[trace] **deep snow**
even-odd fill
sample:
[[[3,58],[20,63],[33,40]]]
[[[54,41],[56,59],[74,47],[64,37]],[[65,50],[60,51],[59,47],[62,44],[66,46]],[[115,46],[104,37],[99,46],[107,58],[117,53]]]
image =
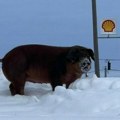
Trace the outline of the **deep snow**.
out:
[[[76,80],[70,87],[71,88],[67,89],[63,86],[64,87],[56,87],[55,92],[52,92],[51,88],[49,84],[44,84],[26,83],[25,91],[25,95],[23,96],[18,95],[14,96],[11,96],[9,90],[9,83],[4,76],[0,68],[0,120],[32,120],[119,120],[120,118],[120,78],[111,77],[107,78],[97,78],[94,74],[93,77],[88,78],[84,78]]]

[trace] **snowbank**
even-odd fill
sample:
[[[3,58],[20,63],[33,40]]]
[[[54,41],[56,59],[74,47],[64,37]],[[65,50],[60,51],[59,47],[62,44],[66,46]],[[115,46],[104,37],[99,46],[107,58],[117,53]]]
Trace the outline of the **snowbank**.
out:
[[[34,120],[32,119],[39,120],[91,120],[100,120],[98,119],[107,120],[115,120],[120,119],[120,78],[98,78],[94,75],[90,78],[79,79],[72,83],[69,89],[67,89],[63,86],[64,87],[60,86],[56,87],[55,91],[53,93],[49,84],[40,84],[26,83],[25,92],[26,95],[22,96],[18,95],[14,96],[11,96],[9,90],[9,83],[4,76],[1,70],[0,71],[0,119],[3,120],[27,120],[25,119]]]

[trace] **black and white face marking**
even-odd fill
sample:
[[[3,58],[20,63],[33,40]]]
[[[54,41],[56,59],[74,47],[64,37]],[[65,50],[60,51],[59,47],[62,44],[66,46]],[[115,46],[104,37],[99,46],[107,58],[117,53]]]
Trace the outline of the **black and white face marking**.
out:
[[[83,73],[87,73],[91,68],[91,63],[90,59],[86,58],[84,58],[84,59],[80,61],[80,68]]]

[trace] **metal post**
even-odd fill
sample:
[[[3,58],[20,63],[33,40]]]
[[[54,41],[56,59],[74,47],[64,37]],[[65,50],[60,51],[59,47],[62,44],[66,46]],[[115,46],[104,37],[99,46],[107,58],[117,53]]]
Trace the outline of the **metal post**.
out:
[[[97,25],[97,18],[96,5],[96,0],[92,0],[92,9],[93,23],[93,37],[94,41],[93,39],[94,46],[95,60],[95,74],[98,76],[96,77],[100,77],[99,64],[99,58],[98,45],[98,38]]]
[[[107,67],[105,65],[104,72],[104,77],[107,77]]]

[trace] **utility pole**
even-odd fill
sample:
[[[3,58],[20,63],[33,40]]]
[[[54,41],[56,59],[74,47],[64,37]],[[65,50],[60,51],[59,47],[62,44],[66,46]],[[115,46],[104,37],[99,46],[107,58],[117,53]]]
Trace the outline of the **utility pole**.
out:
[[[105,65],[104,71],[104,75],[105,73],[104,77],[107,77],[107,67]]]
[[[93,23],[93,40],[94,46],[95,60],[95,75],[96,73],[97,77],[100,77],[99,62],[99,57],[98,44],[98,37],[97,24],[97,18],[96,5],[96,0],[92,0],[92,9]]]

